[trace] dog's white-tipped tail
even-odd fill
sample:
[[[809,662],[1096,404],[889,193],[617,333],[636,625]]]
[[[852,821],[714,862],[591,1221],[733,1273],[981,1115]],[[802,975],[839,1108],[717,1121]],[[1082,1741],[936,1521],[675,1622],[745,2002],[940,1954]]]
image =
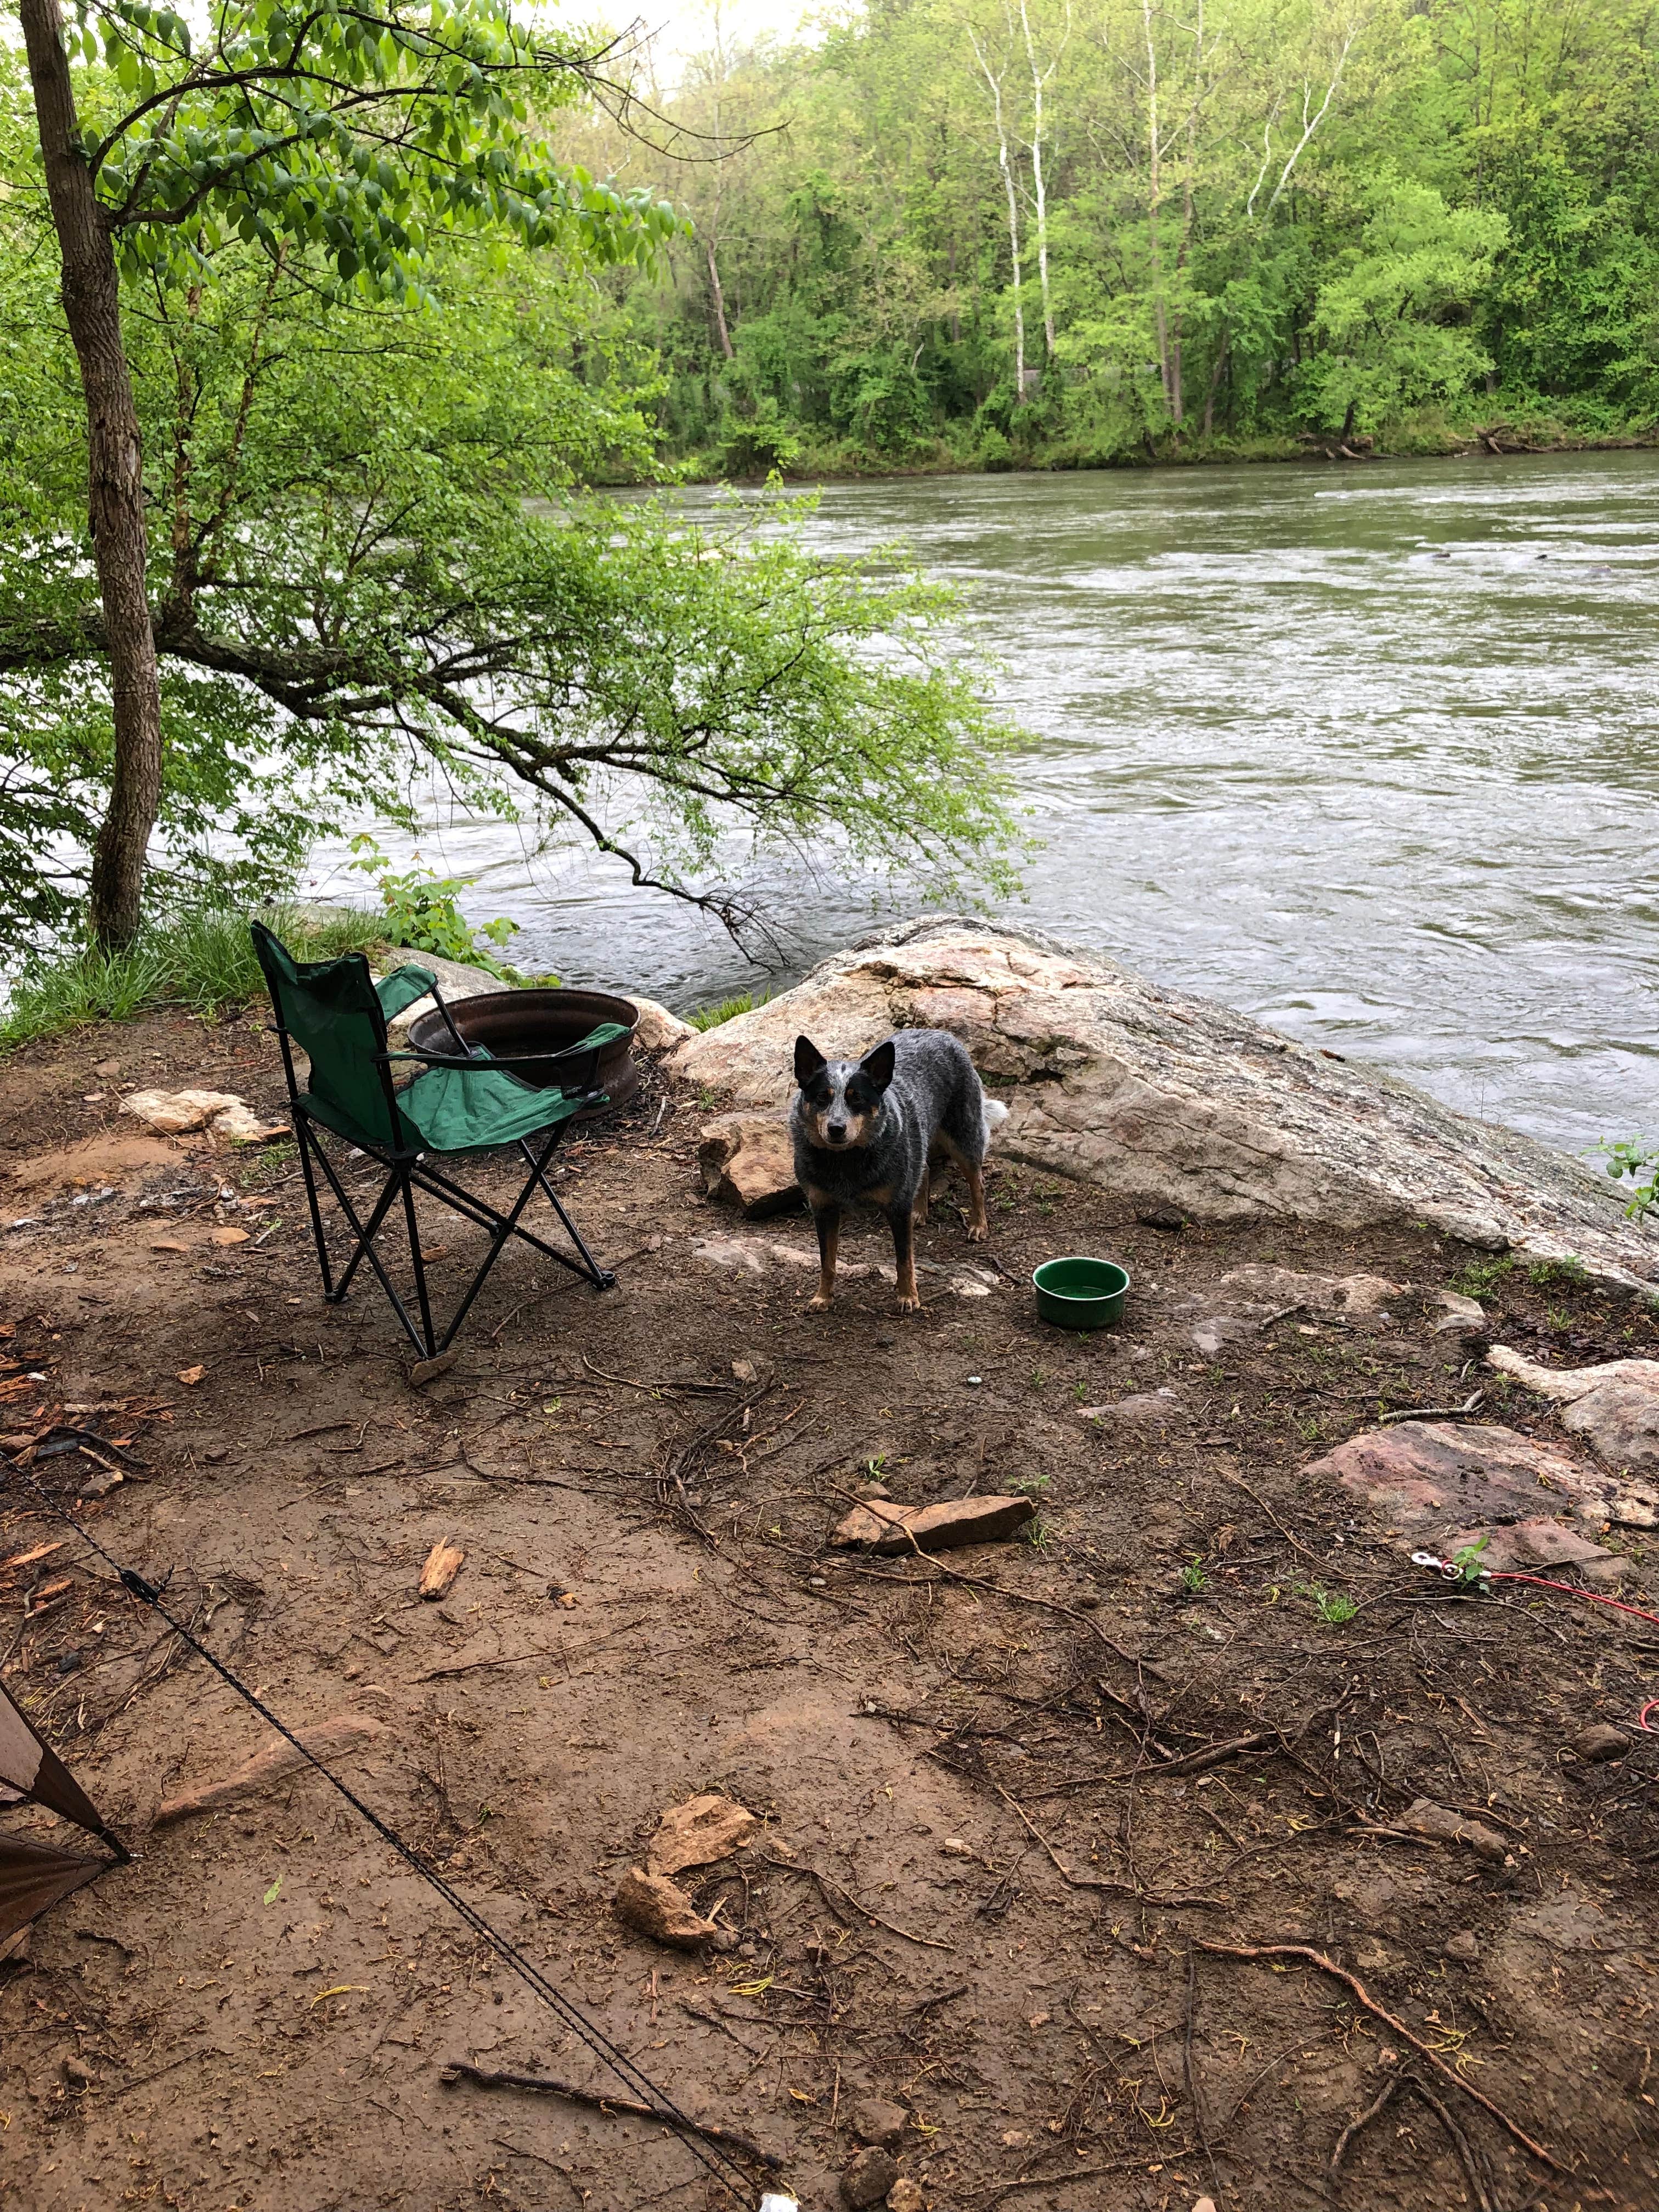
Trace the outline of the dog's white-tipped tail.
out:
[[[1006,1103],[988,1097],[984,1101],[984,1122],[985,1139],[988,1146],[994,1133],[1008,1117],[1010,1110]]]

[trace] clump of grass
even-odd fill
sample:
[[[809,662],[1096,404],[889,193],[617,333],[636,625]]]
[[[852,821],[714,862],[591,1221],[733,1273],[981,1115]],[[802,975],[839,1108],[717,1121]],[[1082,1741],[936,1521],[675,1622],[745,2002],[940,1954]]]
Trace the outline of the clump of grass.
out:
[[[1451,1281],[1451,1288],[1463,1295],[1478,1298],[1485,1295],[1504,1277],[1513,1271],[1516,1262],[1512,1255],[1505,1254],[1469,1261]]]
[[[1530,1265],[1527,1270],[1528,1280],[1535,1286],[1545,1287],[1557,1285],[1579,1286],[1587,1285],[1590,1280],[1587,1269],[1577,1258],[1541,1261]]]
[[[1311,1599],[1319,1619],[1327,1626],[1344,1626],[1352,1620],[1358,1610],[1357,1601],[1345,1592],[1328,1590],[1315,1583],[1297,1584],[1297,1594]]]
[[[771,994],[764,991],[757,994],[751,992],[735,994],[710,1006],[694,1012],[686,1018],[694,1030],[705,1032],[741,1015],[748,1013],[768,1002]]]
[[[1194,1596],[1200,1595],[1208,1586],[1208,1578],[1202,1566],[1200,1556],[1195,1553],[1190,1561],[1181,1571],[1179,1581],[1180,1590],[1184,1595]]]
[[[9,1004],[0,1021],[0,1050],[100,1022],[129,1020],[152,1008],[171,1006],[208,1015],[262,998],[265,988],[253,953],[246,913],[203,908],[150,924],[131,948],[111,954],[84,948],[42,956],[26,963],[11,988]],[[295,907],[270,910],[261,916],[301,959],[326,959],[353,950],[382,951],[386,941],[381,916],[343,908],[320,916]]]

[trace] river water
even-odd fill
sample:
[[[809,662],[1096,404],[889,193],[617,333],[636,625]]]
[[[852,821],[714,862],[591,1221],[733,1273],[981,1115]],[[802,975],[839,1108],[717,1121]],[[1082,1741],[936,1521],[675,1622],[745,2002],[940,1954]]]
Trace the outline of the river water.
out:
[[[1042,847],[1008,916],[1109,954],[1165,982],[1221,999],[1301,1039],[1383,1064],[1453,1104],[1571,1148],[1659,1125],[1657,610],[1659,454],[1616,455],[906,480],[826,488],[811,535],[836,554],[904,538],[925,565],[972,588],[974,635],[1004,661],[1003,698],[1036,739],[1018,769]],[[449,820],[422,842],[422,857],[480,877],[465,903],[475,919],[506,912],[523,925],[511,957],[578,981],[636,988],[683,1008],[787,976],[871,924],[867,891],[825,868],[774,872],[775,908],[792,936],[793,965],[776,979],[751,969],[716,927],[666,899],[633,893],[617,866],[571,849],[529,859],[512,828]]]

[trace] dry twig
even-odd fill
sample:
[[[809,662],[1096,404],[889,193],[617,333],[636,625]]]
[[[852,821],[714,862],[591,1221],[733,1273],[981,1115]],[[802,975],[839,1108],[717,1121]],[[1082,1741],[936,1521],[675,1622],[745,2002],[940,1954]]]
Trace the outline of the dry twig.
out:
[[[1371,1997],[1361,1982],[1324,1954],[1308,1945],[1285,1942],[1238,1946],[1199,1936],[1194,1940],[1198,1948],[1218,1954],[1251,1960],[1290,1957],[1302,1958],[1348,1988],[1358,2003],[1415,2050],[1443,2078],[1486,2111],[1528,2154],[1559,2173],[1569,2172],[1540,2144],[1523,2131],[1502,2109],[1467,2081],[1400,2020]]]

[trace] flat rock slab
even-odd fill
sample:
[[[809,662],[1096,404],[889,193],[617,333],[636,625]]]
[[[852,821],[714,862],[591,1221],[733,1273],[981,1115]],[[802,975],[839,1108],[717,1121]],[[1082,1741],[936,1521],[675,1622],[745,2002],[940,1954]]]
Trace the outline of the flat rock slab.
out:
[[[1510,1557],[1525,1555],[1524,1571],[1534,1570],[1547,1552],[1552,1564],[1576,1565],[1601,1580],[1618,1579],[1626,1563],[1575,1529],[1562,1527],[1553,1516],[1571,1514],[1599,1529],[1610,1516],[1614,1486],[1607,1475],[1586,1469],[1560,1453],[1508,1429],[1485,1425],[1404,1422],[1355,1437],[1303,1471],[1310,1480],[1334,1480],[1414,1541],[1431,1538],[1449,1552],[1486,1536],[1485,1564],[1496,1569]]]
[[[837,1547],[860,1547],[884,1556],[908,1553],[914,1544],[925,1551],[938,1551],[971,1544],[1004,1540],[1034,1518],[1036,1509],[1031,1498],[1017,1496],[994,1496],[942,1501],[926,1507],[906,1506],[885,1501],[871,1501],[854,1509],[836,1528],[830,1541]]]
[[[793,1042],[803,1031],[830,1054],[858,1056],[897,1027],[938,1026],[959,1036],[1011,1115],[996,1139],[999,1154],[1104,1187],[1138,1214],[1167,1206],[1197,1221],[1297,1219],[1352,1227],[1416,1220],[1492,1250],[1513,1246],[1543,1258],[1577,1258],[1595,1274],[1630,1284],[1659,1279],[1659,1236],[1627,1218],[1607,1177],[1516,1133],[1466,1117],[1376,1070],[1332,1060],[1220,1005],[1152,984],[1104,958],[976,919],[934,916],[903,926],[834,956],[774,1000],[684,1042],[670,1062],[686,1079],[725,1094],[737,1110],[781,1109],[793,1090]]]
[[[1443,1540],[1448,1553],[1482,1541],[1481,1563],[1492,1571],[1549,1574],[1564,1568],[1576,1569],[1587,1581],[1606,1589],[1618,1586],[1634,1572],[1632,1561],[1600,1546],[1577,1528],[1547,1517],[1539,1516],[1511,1523],[1474,1525],[1453,1530]]]
[[[1494,1346],[1488,1355],[1488,1364],[1565,1408],[1563,1425],[1585,1439],[1603,1462],[1632,1477],[1659,1475],[1659,1362],[1633,1358],[1575,1369],[1549,1369],[1529,1360],[1507,1346]],[[1650,1483],[1636,1483],[1617,1517],[1636,1526],[1653,1527],[1659,1494]]]
[[[719,1117],[701,1129],[698,1158],[705,1191],[720,1201],[737,1206],[748,1218],[756,1219],[799,1208],[805,1202],[795,1176],[793,1145],[787,1126],[776,1115],[765,1117],[732,1114]]]
[[[647,1872],[669,1877],[686,1869],[714,1863],[748,1844],[758,1824],[753,1813],[724,1796],[710,1792],[689,1800],[665,1814],[648,1846]]]

